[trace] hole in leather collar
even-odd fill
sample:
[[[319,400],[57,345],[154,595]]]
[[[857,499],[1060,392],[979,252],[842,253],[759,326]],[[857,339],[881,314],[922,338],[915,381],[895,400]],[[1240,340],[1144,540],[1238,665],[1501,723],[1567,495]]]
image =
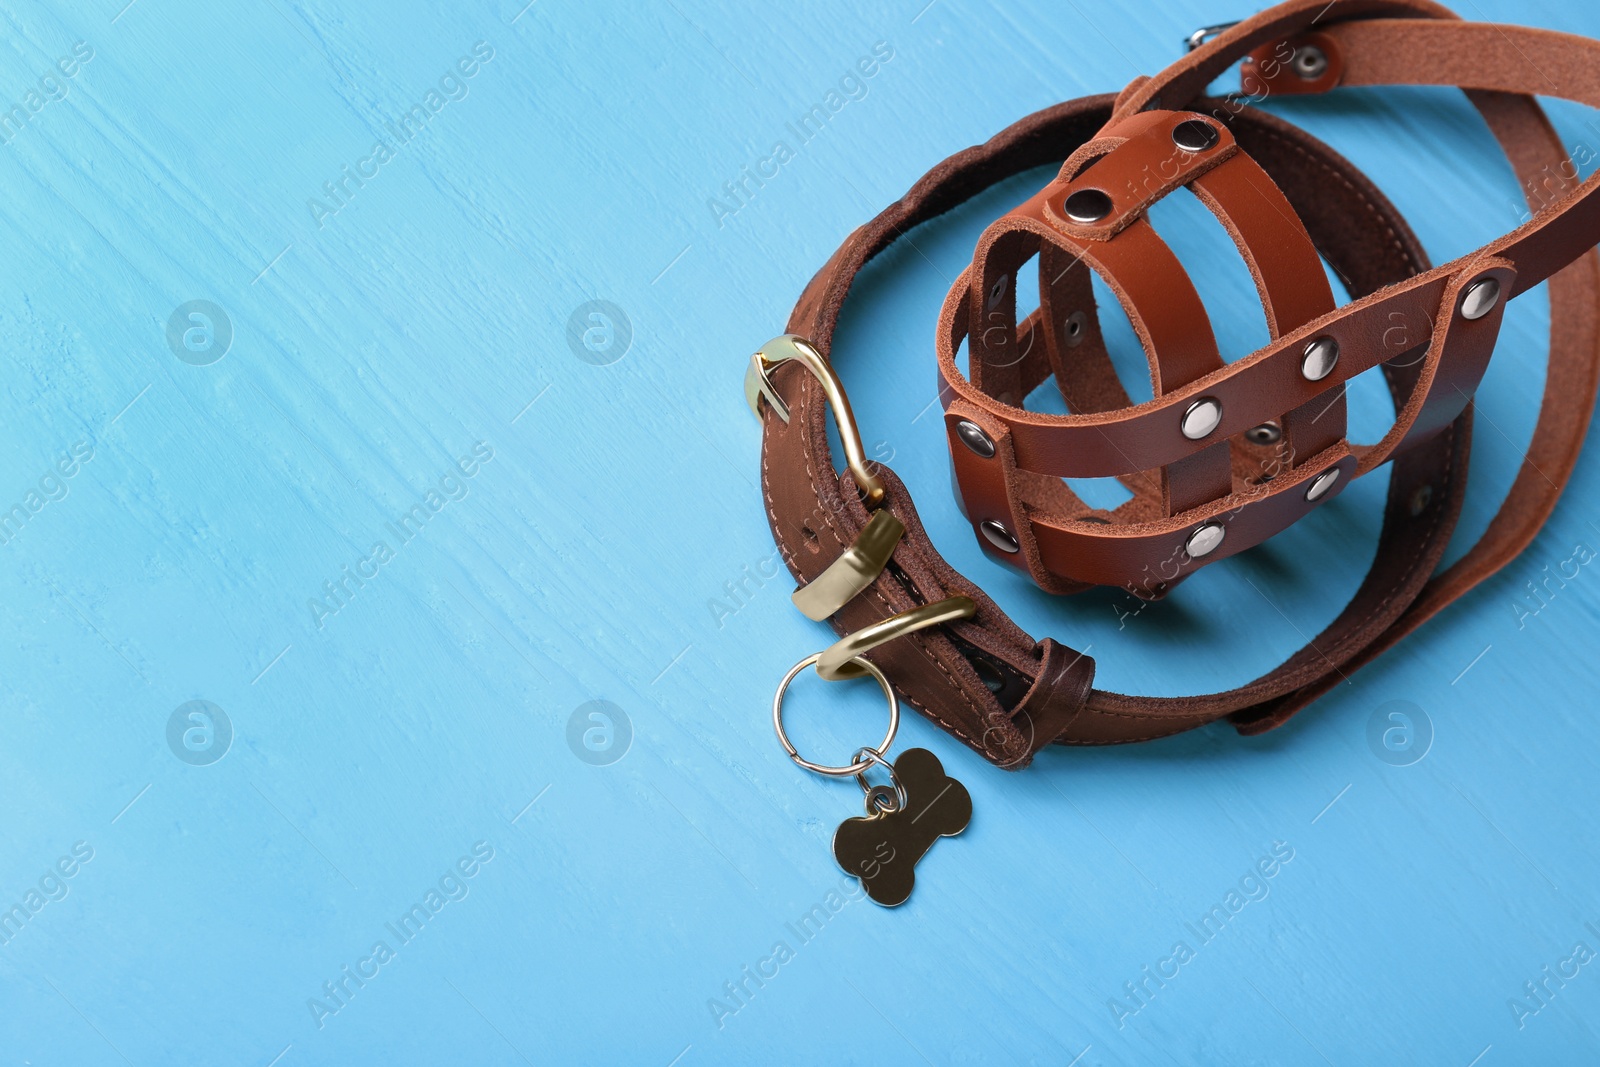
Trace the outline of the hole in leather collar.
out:
[[[1006,679],[998,667],[984,658],[969,657],[969,661],[982,682],[993,693],[998,694],[1006,687]]]
[[[1004,662],[977,648],[954,633],[946,633],[966,659],[985,686],[993,694],[1002,708],[1011,710],[1025,697],[1032,685],[1032,680]]]
[[[820,546],[818,534],[812,528],[809,524],[803,524],[799,527],[804,538],[803,544],[811,553],[816,554],[820,552]]]
[[[1414,491],[1410,499],[1410,513],[1413,518],[1418,517],[1427,509],[1432,499],[1432,485],[1425,484]]]

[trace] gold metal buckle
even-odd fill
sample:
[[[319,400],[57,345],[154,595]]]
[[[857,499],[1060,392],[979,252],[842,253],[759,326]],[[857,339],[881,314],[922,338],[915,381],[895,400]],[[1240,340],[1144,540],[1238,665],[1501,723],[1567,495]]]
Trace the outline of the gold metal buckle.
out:
[[[945,599],[891,616],[863,628],[841,639],[817,656],[816,672],[826,680],[841,680],[860,677],[870,672],[863,666],[869,662],[860,658],[867,652],[890,641],[933,626],[972,616],[976,613],[976,604],[967,596],[955,595]]]
[[[769,374],[772,369],[791,360],[801,362],[821,384],[836,421],[849,469],[864,498],[863,502],[868,509],[877,509],[887,497],[884,483],[869,470],[861,439],[845,390],[830,365],[807,339],[798,335],[786,334],[770,340],[753,355],[745,375],[745,396],[752,411],[760,420],[763,397],[786,423],[790,420],[789,408],[772,385]]]
[[[823,621],[847,604],[874,582],[886,566],[905,531],[903,524],[886,508],[875,512],[852,544],[816,578],[793,593],[791,600],[800,611],[813,621]]]

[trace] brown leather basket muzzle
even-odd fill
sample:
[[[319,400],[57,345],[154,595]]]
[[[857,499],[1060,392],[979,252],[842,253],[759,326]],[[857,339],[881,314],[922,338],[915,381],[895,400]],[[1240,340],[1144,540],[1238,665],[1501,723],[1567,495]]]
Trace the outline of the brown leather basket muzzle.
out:
[[[1462,413],[1485,370],[1515,273],[1504,261],[1485,260],[1458,294],[1465,307],[1425,355],[1415,349],[1432,331],[1421,299],[1386,313],[1376,336],[1335,318],[1335,301],[1312,236],[1270,174],[1239,144],[1218,107],[1212,113],[1148,110],[1113,122],[1068,159],[1055,181],[984,231],[973,260],[946,298],[937,338],[941,391],[961,504],[990,555],[1028,572],[1045,589],[1063,594],[1106,584],[1150,599],[1164,595],[1197,567],[1258,545],[1338,494],[1352,478],[1430,438]],[[1225,367],[1206,309],[1188,273],[1148,220],[1151,204],[1186,187],[1220,220],[1241,253],[1262,298],[1271,344],[1233,367]],[[1408,351],[1421,370],[1397,402],[1397,429],[1374,447],[1347,443],[1344,382],[1382,362],[1406,362]],[[1101,335],[1089,271],[1098,273],[1122,304],[1147,356],[1154,399],[1135,407],[1117,377]],[[1117,477],[1133,498],[1110,512],[1085,505],[1061,479]],[[1072,415],[1050,415],[1023,409],[1021,399],[1052,374]],[[1018,323],[1016,291],[1019,270],[1038,257],[1039,308]],[[966,341],[970,376],[960,374],[955,354]]]
[[[1548,518],[1577,460],[1600,383],[1600,177],[1582,180],[1533,93],[1600,106],[1600,43],[1541,30],[1466,22],[1429,0],[1288,0],[1216,35],[1154,78],[1140,78],[1117,96],[1077,99],[1029,116],[985,143],[949,157],[843,244],[802,293],[781,343],[806,359],[758,364],[752,402],[763,424],[762,484],[768,522],[806,601],[845,639],[830,654],[862,650],[909,703],[1000,767],[1023,767],[1044,744],[1095,745],[1150,740],[1225,718],[1245,734],[1276,727],[1517,556]],[[945,301],[936,334],[939,383],[960,502],[986,551],[1056,594],[1109,585],[1157,599],[1198,567],[1255,546],[1336,497],[1355,477],[1391,464],[1382,530],[1367,577],[1334,621],[1275,669],[1230,691],[1178,697],[1130,696],[1094,688],[1094,661],[1060,642],[1026,635],[975,583],[953,570],[932,545],[903,484],[885,467],[867,468],[856,440],[849,474],[834,470],[826,428],[830,409],[845,427],[850,411],[829,356],[840,309],[859,270],[903,233],[1007,178],[1066,158],[1052,182],[988,228]],[[1399,213],[1358,169],[1313,137],[1238,100],[1205,98],[1206,86],[1241,60],[1251,99],[1367,85],[1460,86],[1499,142],[1525,190],[1531,211],[1518,229],[1459,259],[1433,268]],[[1473,403],[1508,302],[1544,282],[1550,298],[1550,358],[1538,421],[1510,493],[1480,539],[1449,567],[1439,568],[1466,494]],[[1150,205],[1183,187],[1222,222],[1253,276],[1269,326],[1266,346],[1226,363],[1192,280],[1148,221]],[[1108,355],[1091,284],[1097,274],[1124,309],[1148,360],[1152,399],[1133,405]],[[1396,407],[1394,427],[1370,446],[1346,441],[1345,382],[1376,368]],[[1118,478],[1133,496],[1113,509],[1089,507],[1061,479]],[[871,547],[894,546],[837,602],[818,593]],[[1038,309],[1018,320],[1018,272],[1037,259]],[[1023,401],[1053,375],[1067,414],[1032,412]],[[1342,281],[1350,301],[1336,307],[1323,263]]]

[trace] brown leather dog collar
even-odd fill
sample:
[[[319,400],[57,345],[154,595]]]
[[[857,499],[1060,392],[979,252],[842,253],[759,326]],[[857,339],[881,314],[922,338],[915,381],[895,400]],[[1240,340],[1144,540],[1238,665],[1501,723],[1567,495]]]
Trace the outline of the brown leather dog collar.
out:
[[[782,343],[758,356],[748,392],[763,422],[762,483],[768,517],[782,555],[804,591],[825,574],[852,570],[862,580],[828,621],[860,646],[908,702],[998,766],[1020,768],[1046,743],[1105,744],[1154,739],[1225,718],[1246,734],[1278,725],[1516,556],[1546,520],[1576,460],[1596,395],[1600,331],[1600,179],[1592,178],[1552,201],[1539,179],[1573,171],[1533,92],[1600,106],[1600,43],[1547,31],[1466,22],[1424,0],[1290,0],[1224,31],[1163,72],[1111,96],[1076,100],[1035,114],[935,167],[900,200],[850,236],[803,292]],[[986,551],[1059,594],[1110,583],[1145,597],[1163,596],[1198,567],[1262,542],[1382,463],[1393,463],[1383,527],[1372,568],[1349,604],[1323,632],[1273,671],[1233,691],[1178,698],[1131,697],[1093,689],[1093,660],[1051,639],[1035,641],[936,553],[900,480],[851,451],[848,402],[825,364],[839,312],[857,271],[898,236],[1009,176],[1066,158],[1058,177],[990,228],[946,301],[935,341],[959,497]],[[1242,58],[1246,89],[1286,95],[1354,85],[1420,84],[1464,87],[1530,193],[1531,221],[1472,254],[1434,269],[1397,211],[1355,167],[1305,132],[1235,101],[1201,99],[1205,86]],[[1522,469],[1486,533],[1459,561],[1435,575],[1463,503],[1475,389],[1493,348],[1505,302],[1546,280],[1551,302],[1550,362],[1539,419]],[[1188,277],[1143,216],[1150,203],[1185,186],[1217,214],[1240,248],[1263,296],[1271,338],[1261,350],[1225,366]],[[1154,398],[1132,406],[1105,354],[1083,265],[1100,273],[1123,303],[1148,354]],[[1395,429],[1370,447],[1346,442],[1342,383],[1379,366],[1396,405]],[[1070,493],[1061,477],[1118,476],[1134,497],[1115,511],[1093,510]],[[1040,310],[1017,322],[1015,275],[1032,256],[1040,257]],[[1045,415],[1022,408],[1022,398],[1054,374],[1071,415]],[[841,419],[851,471],[834,471],[825,426],[830,409]],[[1344,280],[1352,301],[1336,309],[1318,255]],[[873,547],[893,546],[885,565],[863,569]],[[955,361],[966,340],[970,378]]]

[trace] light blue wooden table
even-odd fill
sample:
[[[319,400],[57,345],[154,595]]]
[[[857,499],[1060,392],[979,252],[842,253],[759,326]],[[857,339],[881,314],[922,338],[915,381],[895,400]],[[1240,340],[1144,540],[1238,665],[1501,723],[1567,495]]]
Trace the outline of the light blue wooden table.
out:
[[[911,903],[887,912],[851,893],[828,853],[833,825],[860,809],[855,787],[801,774],[771,736],[767,702],[784,669],[831,638],[791,608],[756,492],[758,432],[739,395],[743,364],[838,242],[939,159],[1058,99],[1113,89],[1172,60],[1193,28],[1249,13],[1208,0],[987,4],[963,0],[734,6],[703,0],[371,5],[292,0],[0,5],[1,528],[0,593],[0,1061],[9,1064],[1051,1064],[1592,1064],[1600,1047],[1600,863],[1595,852],[1597,576],[1585,560],[1600,548],[1600,455],[1587,454],[1556,516],[1523,559],[1283,730],[1251,740],[1220,728],[1125,750],[1048,752],[1025,774],[999,773],[913,715],[900,744],[931,747],[973,793],[972,827],[927,856]],[[836,350],[872,452],[906,478],[938,546],[1034,631],[1093,648],[1104,687],[1169,695],[1237,684],[1270,666],[1331,618],[1364,569],[1384,485],[1369,478],[1273,544],[1201,573],[1167,603],[1121,618],[1118,597],[1049,598],[983,558],[950,498],[930,360],[935,310],[983,225],[1043,180],[1035,173],[918,232],[865,275]],[[1517,184],[1459,93],[1359,92],[1281,108],[1369,169],[1442,262],[1517,224]],[[1546,307],[1539,293],[1514,305],[1483,391],[1463,545],[1483,527],[1515,471],[1542,385]],[[1231,356],[1265,336],[1247,276],[1219,230],[1177,205],[1158,221],[1203,283]],[[795,690],[795,739],[822,756],[877,739],[883,708],[872,692],[811,682]],[[1462,14],[1600,36],[1600,11],[1579,0],[1468,0]],[[1377,383],[1361,382],[1353,397],[1355,427],[1375,437],[1387,412]],[[1600,146],[1600,122],[1562,106],[1556,123],[1572,145]],[[1561,569],[1575,575],[1535,602],[1525,590]],[[808,133],[791,125],[820,103],[829,117]]]

